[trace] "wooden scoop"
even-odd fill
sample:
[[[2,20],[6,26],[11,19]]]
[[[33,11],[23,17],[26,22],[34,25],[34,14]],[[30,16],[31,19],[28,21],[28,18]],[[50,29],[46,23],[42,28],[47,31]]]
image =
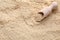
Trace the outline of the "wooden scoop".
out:
[[[46,7],[41,10],[40,11],[35,18],[36,21],[41,21],[42,20],[50,14],[51,14],[52,10],[56,9],[58,5],[57,2],[53,2],[50,6]],[[39,15],[40,15],[40,16],[39,17]]]

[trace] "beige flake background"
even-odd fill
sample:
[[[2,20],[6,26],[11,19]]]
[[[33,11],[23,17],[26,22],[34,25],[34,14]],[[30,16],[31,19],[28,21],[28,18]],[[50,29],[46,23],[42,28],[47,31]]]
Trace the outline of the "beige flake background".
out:
[[[0,40],[60,40],[60,0],[0,0]],[[50,5],[53,1],[56,1],[58,4],[58,9],[52,13],[46,18],[42,21],[40,22],[36,22],[35,20],[37,19],[34,19],[36,13],[37,15],[39,11],[43,8]]]

